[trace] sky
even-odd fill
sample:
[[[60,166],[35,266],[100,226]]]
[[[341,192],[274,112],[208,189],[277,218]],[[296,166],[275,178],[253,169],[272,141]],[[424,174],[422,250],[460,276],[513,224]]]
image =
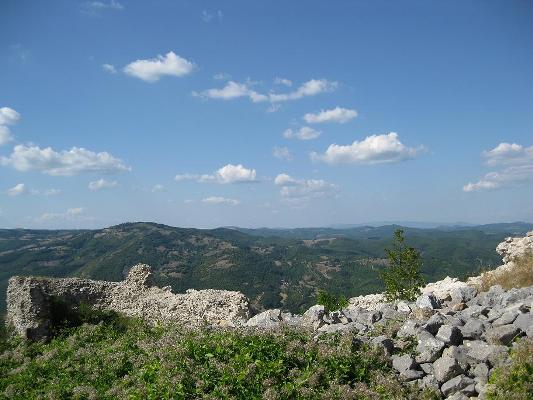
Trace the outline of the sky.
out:
[[[378,221],[429,221],[443,223],[533,222],[533,2],[525,0],[372,1],[224,1],[134,0],[53,1],[1,0],[0,5],[0,228],[95,228],[136,221],[152,221],[175,226],[207,228],[221,226],[266,227],[299,227],[367,223]]]

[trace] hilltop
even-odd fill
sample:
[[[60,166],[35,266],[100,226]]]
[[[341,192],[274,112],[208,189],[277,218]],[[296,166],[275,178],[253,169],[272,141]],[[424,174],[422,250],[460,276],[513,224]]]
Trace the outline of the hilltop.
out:
[[[249,298],[254,309],[280,308],[295,312],[301,312],[313,304],[316,290],[320,288],[349,297],[382,291],[378,273],[386,261],[383,249],[389,245],[392,233],[398,226],[335,228],[306,228],[289,230],[222,228],[207,230],[172,227],[154,223],[128,223],[97,230],[44,230],[6,229],[0,230],[0,288],[4,294],[9,277],[16,275],[33,275],[59,277],[72,276],[112,281],[122,281],[131,266],[140,263],[150,264],[154,270],[155,280],[159,286],[170,286],[176,294],[190,288],[199,289],[211,288],[241,291]],[[424,261],[424,274],[430,282],[449,276],[463,277],[497,265],[500,259],[493,248],[507,236],[521,234],[533,228],[532,224],[515,223],[435,229],[405,228],[408,243],[421,251]]]

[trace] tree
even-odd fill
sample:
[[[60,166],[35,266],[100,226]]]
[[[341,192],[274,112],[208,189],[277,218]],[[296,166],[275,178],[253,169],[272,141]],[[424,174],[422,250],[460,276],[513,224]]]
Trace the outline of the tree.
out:
[[[348,305],[348,301],[345,296],[337,297],[323,290],[319,290],[317,297],[317,304],[324,306],[325,312],[329,313],[330,311],[334,311],[342,309]]]
[[[406,245],[403,230],[399,229],[394,232],[394,240],[392,249],[385,249],[390,264],[380,274],[385,286],[387,300],[390,301],[398,299],[412,301],[420,294],[420,287],[426,283],[420,271],[422,264],[421,254],[415,249]]]

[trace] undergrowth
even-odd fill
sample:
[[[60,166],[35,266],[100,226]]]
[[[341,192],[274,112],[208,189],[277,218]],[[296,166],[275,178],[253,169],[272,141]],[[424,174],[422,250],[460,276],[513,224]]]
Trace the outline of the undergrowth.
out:
[[[421,399],[434,397],[399,381],[382,355],[367,348],[354,346],[352,334],[332,335],[314,340],[311,333],[286,329],[274,332],[209,329],[187,331],[175,326],[159,327],[149,326],[141,322],[121,319],[117,322],[112,320],[75,327],[63,327],[50,342],[30,342],[14,337],[3,340],[0,361],[0,398],[21,399],[250,399]]]

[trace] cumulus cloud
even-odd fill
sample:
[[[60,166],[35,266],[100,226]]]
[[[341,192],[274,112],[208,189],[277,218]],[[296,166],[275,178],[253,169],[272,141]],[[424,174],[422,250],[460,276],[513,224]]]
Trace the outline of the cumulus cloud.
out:
[[[224,15],[223,16],[223,12],[221,10],[217,10],[217,12],[215,13],[210,12],[206,10],[203,10],[201,16],[202,20],[206,23],[210,23],[215,17],[215,16],[220,20],[222,20]]]
[[[292,82],[291,80],[284,78],[277,77],[274,79],[274,83],[277,85],[283,85],[289,87],[291,87],[293,83]]]
[[[213,99],[218,99],[229,100],[237,98],[246,97],[255,103],[262,102],[270,102],[274,103],[300,99],[304,97],[317,95],[318,94],[335,90],[338,85],[338,82],[332,82],[325,79],[313,79],[304,83],[293,92],[285,93],[277,93],[271,92],[267,94],[260,93],[252,89],[250,83],[241,83],[233,81],[229,81],[223,88],[219,89],[215,88],[206,90],[201,92],[193,92],[194,96]]]
[[[414,158],[420,152],[422,148],[410,148],[401,143],[396,132],[392,132],[387,134],[367,136],[363,141],[355,141],[350,145],[343,145],[331,144],[323,155],[315,152],[311,152],[311,159],[315,161],[323,161],[332,164],[346,163],[357,164],[369,164],[367,165],[390,163],[398,162]]]
[[[280,193],[283,198],[290,199],[309,200],[315,198],[329,197],[335,194],[338,190],[337,186],[320,179],[296,179],[285,173],[277,175],[274,181],[275,185],[280,186]]]
[[[77,207],[75,208],[70,208],[65,211],[67,212],[59,213],[45,213],[40,216],[37,220],[43,222],[47,221],[62,220],[74,220],[80,217],[86,210],[82,207]]]
[[[314,129],[310,127],[304,126],[298,130],[288,129],[283,132],[283,137],[287,139],[310,140],[318,138],[320,136],[321,132]]]
[[[113,74],[116,74],[117,72],[117,71],[114,65],[105,63],[106,64],[102,64],[102,69],[106,72]]]
[[[290,151],[287,147],[274,147],[273,152],[273,156],[279,159],[285,160],[288,161],[292,160],[292,155]]]
[[[533,146],[525,147],[515,143],[501,143],[493,149],[483,153],[483,155],[486,159],[486,164],[490,166],[507,165],[526,165],[533,164]]]
[[[206,204],[221,204],[236,205],[240,204],[240,201],[235,199],[227,198],[216,196],[213,196],[202,199],[202,202]]]
[[[193,63],[177,55],[172,50],[165,55],[159,55],[155,58],[151,59],[139,59],[125,66],[122,70],[129,75],[138,78],[147,82],[155,82],[164,76],[171,76],[180,77],[189,74],[193,71],[194,67]]]
[[[338,107],[328,110],[322,110],[316,114],[310,113],[305,114],[303,118],[308,124],[319,123],[331,122],[340,123],[345,123],[357,117],[358,114],[356,110]]]
[[[83,148],[73,147],[69,150],[65,150],[58,152],[49,147],[41,149],[40,147],[34,146],[16,145],[9,157],[0,157],[0,165],[9,166],[21,172],[32,171],[39,171],[45,174],[57,176],[71,176],[86,172],[113,173],[132,170],[131,168],[125,165],[122,160],[116,158],[107,152],[102,152],[96,153]]]
[[[468,192],[480,191],[490,189],[496,189],[508,186],[521,184],[533,180],[533,146],[526,147],[512,142],[512,144],[503,142],[490,151],[484,151],[482,155],[485,160],[486,165],[494,167],[499,166],[504,168],[499,171],[493,171],[488,173],[482,178],[476,182],[471,182],[463,186],[463,191]]]
[[[9,126],[15,124],[19,121],[20,117],[19,113],[13,109],[8,107],[0,107],[0,146],[4,145],[13,140],[13,138],[10,131]]]
[[[227,164],[216,171],[212,174],[179,174],[175,176],[175,181],[194,180],[201,182],[213,182],[223,184],[246,183],[256,182],[256,169],[249,169],[240,164],[236,165],[231,164]]]
[[[53,196],[61,194],[61,190],[59,189],[52,188],[44,191],[43,194],[45,196]]]
[[[90,182],[88,185],[89,190],[94,191],[98,191],[98,190],[115,188],[118,184],[118,182],[116,181],[108,181],[102,178],[101,179],[94,181]]]
[[[12,197],[17,196],[28,193],[28,191],[25,184],[24,183],[20,183],[18,184],[17,184],[13,187],[7,190],[7,194]]]

